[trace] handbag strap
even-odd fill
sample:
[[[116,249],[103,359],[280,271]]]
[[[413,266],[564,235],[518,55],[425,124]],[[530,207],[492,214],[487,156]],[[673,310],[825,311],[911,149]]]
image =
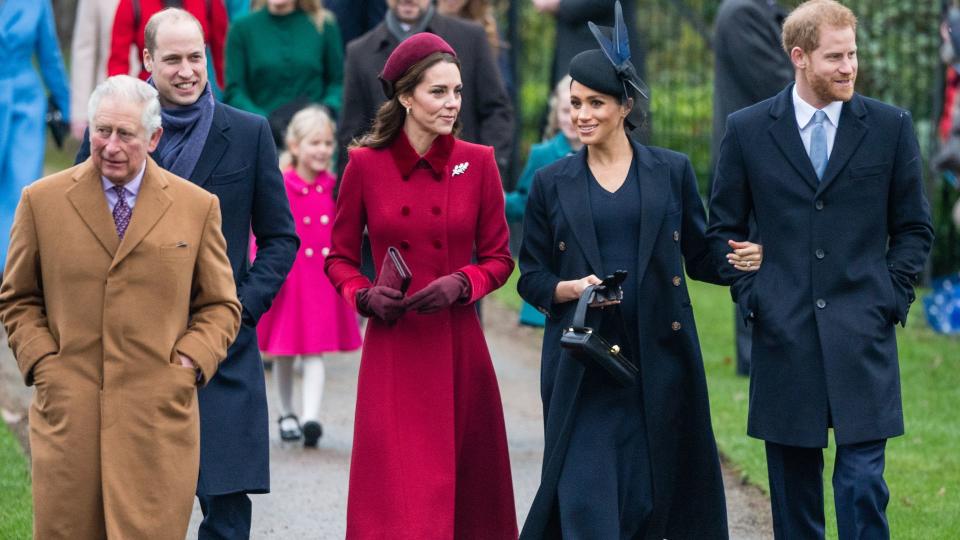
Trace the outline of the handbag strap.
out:
[[[572,327],[577,328],[584,328],[587,311],[596,285],[588,285],[581,295],[576,308],[572,322]]]

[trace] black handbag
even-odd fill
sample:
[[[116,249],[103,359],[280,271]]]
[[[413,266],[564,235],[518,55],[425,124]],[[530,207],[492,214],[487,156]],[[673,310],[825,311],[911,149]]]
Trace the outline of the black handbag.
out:
[[[639,369],[636,364],[622,354],[619,345],[611,344],[592,328],[584,325],[589,305],[596,299],[595,286],[591,285],[586,288],[580,298],[574,314],[572,325],[564,330],[560,342],[562,347],[571,351],[573,357],[588,366],[599,366],[609,373],[619,384],[626,387],[636,384],[639,373]],[[620,310],[617,305],[613,309]]]

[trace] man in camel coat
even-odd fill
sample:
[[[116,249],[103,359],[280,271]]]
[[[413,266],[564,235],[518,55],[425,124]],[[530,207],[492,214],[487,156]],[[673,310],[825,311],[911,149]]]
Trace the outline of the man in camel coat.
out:
[[[91,157],[82,164],[40,180],[23,190],[12,228],[8,263],[0,291],[0,316],[26,384],[37,386],[29,415],[33,484],[35,538],[124,538],[183,539],[187,530],[199,468],[199,419],[196,388],[212,378],[240,326],[240,308],[222,233],[218,198],[159,167],[148,155],[161,138],[158,92],[144,82],[125,75],[112,77],[99,85],[90,100]]]

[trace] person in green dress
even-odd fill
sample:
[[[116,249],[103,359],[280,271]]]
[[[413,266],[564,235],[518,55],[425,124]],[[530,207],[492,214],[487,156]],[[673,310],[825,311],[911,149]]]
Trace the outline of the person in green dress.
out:
[[[279,146],[283,144],[283,133],[293,114],[310,103],[324,106],[335,119],[341,109],[344,53],[339,29],[332,15],[321,6],[320,0],[258,0],[255,10],[235,20],[229,30],[226,49],[226,85],[224,101],[237,108],[267,117]]]

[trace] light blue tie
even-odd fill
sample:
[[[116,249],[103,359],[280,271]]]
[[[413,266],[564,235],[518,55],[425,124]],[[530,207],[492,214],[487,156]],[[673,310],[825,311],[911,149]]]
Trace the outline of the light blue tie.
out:
[[[826,133],[823,123],[827,116],[823,110],[817,110],[813,117],[813,125],[809,154],[810,159],[818,179],[822,179],[828,161]]]

